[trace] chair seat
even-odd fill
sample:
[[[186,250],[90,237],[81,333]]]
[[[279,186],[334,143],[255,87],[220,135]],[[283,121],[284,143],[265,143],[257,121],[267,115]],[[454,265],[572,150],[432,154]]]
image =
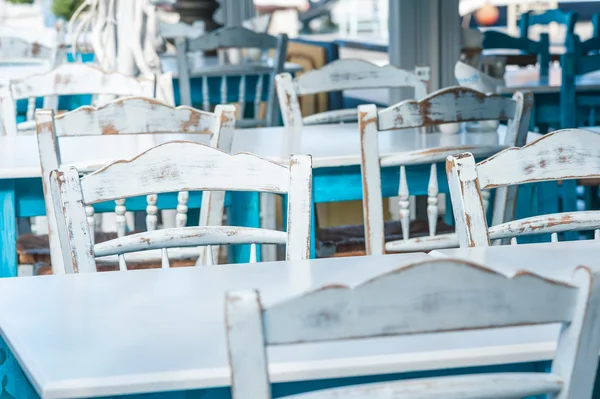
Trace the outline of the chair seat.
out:
[[[364,225],[347,225],[317,229],[316,236],[320,248],[319,252],[325,254],[330,251],[332,256],[357,256],[365,254],[365,238]],[[384,224],[384,232],[386,242],[391,241],[403,240],[402,230],[400,221],[389,221]],[[428,222],[421,220],[411,221],[409,234],[410,238],[425,237],[429,234]],[[445,224],[441,218],[438,221],[436,235],[450,233],[454,232],[455,227]]]
[[[17,243],[18,265],[36,265],[35,270],[35,275],[42,275],[51,274],[49,236],[47,235],[40,235],[26,234],[18,237]],[[161,259],[136,259],[131,256],[127,262],[127,270],[132,270],[156,268],[162,267]],[[115,257],[107,259],[97,259],[97,266],[98,271],[112,271],[119,270],[118,259]],[[194,266],[197,256],[190,256],[188,257],[179,257],[175,260],[171,260],[171,267]],[[95,232],[95,243],[103,242],[117,238],[116,232]],[[129,234],[139,233],[135,231]]]
[[[357,385],[317,391],[284,397],[288,399],[319,399],[352,398],[405,399],[479,399],[483,397],[499,399],[511,399],[560,392],[563,385],[561,378],[557,375],[546,373],[492,373],[490,374],[468,375],[445,377],[411,379],[393,382]]]

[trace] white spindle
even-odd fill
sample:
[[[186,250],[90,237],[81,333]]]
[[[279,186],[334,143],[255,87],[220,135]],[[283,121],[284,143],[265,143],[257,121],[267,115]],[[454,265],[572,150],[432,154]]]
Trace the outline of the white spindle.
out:
[[[222,76],[221,79],[221,104],[226,104],[228,103],[227,94],[227,78],[226,76]]]
[[[558,242],[558,237],[557,233],[552,233],[551,236],[551,242]]]
[[[438,205],[438,197],[439,191],[437,175],[437,168],[435,163],[431,165],[431,170],[428,188],[427,211],[428,220],[429,224],[429,236],[435,236],[437,227],[438,216],[439,212]]]
[[[398,196],[399,198],[399,204],[400,208],[399,213],[402,229],[403,236],[403,240],[408,240],[409,236],[410,222],[410,206],[408,185],[407,182],[405,166],[400,166],[400,179]]]
[[[600,230],[595,230],[594,233],[594,238],[595,240],[599,240],[600,238]]]
[[[512,237],[510,242],[512,246],[513,245],[517,245],[517,237]]]
[[[214,261],[213,256],[212,245],[211,247],[210,245],[205,247],[206,254],[205,261],[205,266],[212,266],[214,265]]]
[[[176,210],[177,210],[176,219],[176,227],[185,227],[187,223],[187,216],[188,208],[187,204],[189,199],[189,192],[183,191],[178,193],[178,204]]]
[[[162,248],[161,253],[161,266],[164,270],[165,269],[170,267],[170,263],[168,257],[168,252],[167,248]]]
[[[239,106],[237,118],[242,119],[244,115],[245,108],[245,104],[246,82],[246,75],[242,75],[240,79],[239,94],[239,100],[238,98]]]
[[[210,101],[209,94],[208,77],[203,75],[202,80],[202,85],[203,105],[203,110],[207,112],[211,111],[210,110]]]
[[[34,119],[34,115],[36,106],[36,97],[29,97],[28,100],[27,112],[26,117],[27,121],[30,121]]]
[[[482,202],[483,208],[486,215],[489,208],[489,202],[491,194],[492,193],[488,190],[482,190],[481,192]]]
[[[94,210],[93,206],[89,205],[85,207],[85,209],[87,222],[92,243],[93,245],[95,242],[95,221]]]
[[[126,271],[127,269],[126,262],[123,254],[121,254],[118,256],[119,262],[119,270],[122,271]]]
[[[157,202],[157,194],[151,194],[146,197],[147,202],[146,213],[147,213],[146,220],[146,227],[148,231],[156,230],[158,221],[157,212],[158,214],[158,207],[156,206]]]
[[[120,199],[115,201],[116,205],[115,207],[116,219],[117,237],[124,237],[126,233],[126,215],[125,217],[126,210],[125,203],[125,199]]]
[[[260,115],[260,109],[262,97],[263,75],[259,75],[257,80],[256,89],[255,99],[254,110],[254,119],[259,119]]]
[[[250,256],[249,263],[257,263],[257,255],[256,244],[252,243],[250,249]]]

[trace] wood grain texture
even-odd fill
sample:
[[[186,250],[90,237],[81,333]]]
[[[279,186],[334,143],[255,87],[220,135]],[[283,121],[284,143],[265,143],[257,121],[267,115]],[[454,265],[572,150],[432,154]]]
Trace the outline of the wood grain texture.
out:
[[[591,398],[600,341],[597,297],[600,293],[597,273],[586,267],[578,267],[570,282],[548,280],[538,275],[520,270],[507,275],[471,263],[449,259],[437,259],[408,265],[377,276],[356,285],[329,284],[274,303],[265,304],[257,291],[234,291],[226,294],[226,329],[233,397],[237,399],[254,398],[270,398],[268,363],[265,348],[272,346],[446,331],[457,331],[505,326],[562,323],[563,328],[558,339],[558,350],[550,373],[517,373],[469,375],[419,379],[349,386],[312,392],[296,396],[324,399],[344,397],[401,398],[510,398],[548,393],[558,398]]]
[[[310,238],[312,165],[310,156],[293,156],[288,167],[248,154],[231,155],[214,148],[193,142],[172,141],[155,147],[130,160],[117,161],[81,178],[75,168],[60,169],[51,174],[55,212],[64,216],[57,224],[63,257],[76,270],[95,271],[95,256],[119,255],[121,270],[126,270],[124,253],[162,249],[163,267],[169,267],[167,248],[240,243],[279,244],[287,243],[286,258],[292,260],[309,258]],[[192,227],[180,227],[125,236],[99,244],[93,245],[85,212],[85,205],[117,199],[117,213],[124,215],[124,198],[146,195],[152,200],[154,194],[168,192],[178,192],[178,211],[183,211],[187,191],[255,191],[288,194],[288,228],[286,233],[261,229],[210,226]],[[214,264],[214,254],[209,247],[198,264]],[[215,212],[208,209],[201,218],[216,223]],[[222,197],[215,196],[211,205],[222,212]]]
[[[596,230],[600,228],[600,213],[591,211],[585,212],[572,212],[540,216],[497,224],[488,229],[481,194],[481,189],[514,186],[526,183],[572,179],[598,178],[600,174],[600,159],[598,155],[600,136],[596,133],[581,129],[565,129],[550,133],[521,148],[509,148],[477,164],[471,154],[464,154],[448,157],[447,169],[457,230],[461,247],[470,246],[489,245],[489,239],[508,238],[528,234],[555,233],[569,231]]]
[[[460,122],[491,120],[505,121],[513,118],[516,111],[516,105],[514,100],[494,94],[487,94],[464,87],[449,87],[437,91],[420,100],[406,100],[380,111],[378,115],[378,130],[384,130],[410,128]]]
[[[278,44],[278,38],[269,34],[256,32],[246,28],[238,26],[227,26],[204,34],[188,41],[188,51],[208,51],[227,48],[247,48],[270,49],[276,48]]]

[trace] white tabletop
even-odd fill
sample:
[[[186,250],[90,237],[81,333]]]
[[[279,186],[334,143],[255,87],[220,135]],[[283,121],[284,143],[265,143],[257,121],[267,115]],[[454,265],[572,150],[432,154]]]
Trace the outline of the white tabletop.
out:
[[[562,78],[560,66],[554,65],[549,68],[549,73],[547,77],[542,78],[539,74],[539,69],[535,67],[517,68],[511,68],[506,70],[504,77],[506,83],[506,87],[498,87],[498,93],[512,93],[519,90],[528,90],[537,93],[556,93],[560,92]],[[578,92],[591,91],[596,91],[600,90],[600,72],[594,72],[576,77],[576,86]]]
[[[119,159],[129,159],[154,146],[172,140],[189,140],[208,143],[208,135],[176,134],[158,134],[154,135],[121,135],[74,137],[59,138],[59,142],[63,164],[76,166],[81,172],[93,171],[106,164]],[[380,155],[387,155],[443,147],[458,147],[456,152],[473,151],[473,147],[489,156],[503,148],[504,126],[500,126],[498,132],[446,134],[436,133],[424,135],[413,130],[380,132]],[[358,124],[337,124],[335,125],[317,125],[305,127],[302,134],[302,149],[300,153],[313,155],[313,167],[360,165],[360,146]],[[23,178],[40,176],[39,158],[36,137],[32,135],[0,136],[0,178]],[[251,152],[281,163],[287,158],[282,155],[285,147],[286,131],[284,127],[235,130],[232,152]]]
[[[559,279],[569,279],[575,267],[582,265],[590,267],[600,267],[600,242],[593,240],[579,240],[554,243],[544,243],[485,247],[452,249],[431,251],[430,255],[438,257],[449,257],[467,260],[494,268],[498,268],[507,271],[515,271],[519,269],[525,269],[550,278]]]
[[[50,69],[49,64],[44,62],[23,62],[21,63],[11,62],[9,63],[0,63],[0,85],[6,85],[12,80],[22,79],[27,77],[44,73]]]
[[[229,386],[229,374],[224,330],[223,297],[227,290],[255,288],[260,290],[262,299],[266,305],[314,287],[335,283],[353,285],[403,265],[428,259],[424,253],[379,256],[221,266],[209,268],[185,268],[0,279],[0,303],[10,304],[0,314],[0,330],[41,397],[45,399],[86,397]],[[552,356],[559,326],[548,326],[404,336],[332,343],[295,345],[269,349],[270,370],[273,382],[295,381],[545,360]]]

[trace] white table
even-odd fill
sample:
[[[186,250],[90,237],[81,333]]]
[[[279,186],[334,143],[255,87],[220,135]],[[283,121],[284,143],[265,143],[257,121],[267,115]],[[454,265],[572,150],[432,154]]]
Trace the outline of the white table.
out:
[[[539,69],[535,67],[521,68],[511,68],[506,70],[504,77],[507,86],[498,88],[498,93],[512,93],[519,90],[529,90],[536,94],[549,93],[559,93],[561,88],[562,76],[561,66],[553,65],[549,69],[549,73],[547,77],[540,77]],[[576,77],[577,92],[594,91],[600,91],[600,72],[594,72]]]
[[[430,255],[438,257],[448,257],[466,260],[508,272],[514,272],[518,270],[528,270],[547,277],[557,279],[569,279],[575,267],[582,265],[593,267],[600,267],[600,242],[593,240],[580,240],[576,241],[567,241],[555,243],[547,243],[499,246],[440,250],[432,251]]]
[[[223,298],[227,290],[258,288],[265,304],[327,284],[336,283],[354,285],[395,268],[430,258],[424,253],[380,256],[222,266],[210,268],[186,268],[9,279],[0,279],[0,303],[11,304],[0,311],[0,328],[2,335],[41,397],[45,399],[85,397],[229,386],[229,375],[224,329]],[[544,326],[391,337],[366,340],[279,347],[269,350],[272,382],[302,381],[332,378],[547,360],[552,356],[557,335],[557,326]]]
[[[69,137],[59,138],[63,164],[74,165],[83,172],[92,171],[114,160],[131,158],[156,145],[173,140],[189,140],[208,143],[208,135],[176,134],[158,134],[154,135],[138,135]],[[506,147],[502,143],[505,130],[502,125],[497,133],[421,134],[414,130],[400,131],[388,131],[379,133],[381,156],[440,147],[460,147],[457,152],[466,151],[478,152],[488,156]],[[314,167],[360,165],[360,145],[358,125],[354,124],[322,125],[305,126],[302,133],[302,154],[312,154]],[[0,178],[23,178],[40,176],[39,158],[36,137],[32,135],[0,136]],[[282,155],[285,147],[286,131],[284,127],[273,127],[235,130],[232,152],[251,152],[281,163],[287,158]],[[530,134],[532,138],[538,135]]]

